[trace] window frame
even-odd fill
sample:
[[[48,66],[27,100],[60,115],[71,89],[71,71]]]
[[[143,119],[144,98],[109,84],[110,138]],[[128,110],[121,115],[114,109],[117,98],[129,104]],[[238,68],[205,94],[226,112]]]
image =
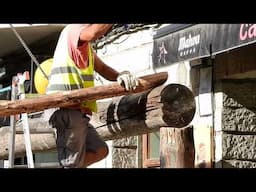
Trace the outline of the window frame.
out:
[[[142,137],[142,148],[143,156],[142,155],[143,162],[143,168],[160,168],[160,155],[159,158],[150,158],[149,156],[150,148],[149,150],[150,144],[149,146],[150,139],[150,135],[149,135],[150,133],[146,134],[145,133]]]

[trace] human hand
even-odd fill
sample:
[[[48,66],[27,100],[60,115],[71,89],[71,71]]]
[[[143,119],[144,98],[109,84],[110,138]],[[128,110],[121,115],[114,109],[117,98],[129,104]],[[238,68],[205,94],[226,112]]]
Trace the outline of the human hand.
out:
[[[124,86],[127,91],[135,90],[139,83],[138,84],[138,79],[132,74],[128,71],[124,71],[120,73],[117,78],[117,82],[122,86]]]

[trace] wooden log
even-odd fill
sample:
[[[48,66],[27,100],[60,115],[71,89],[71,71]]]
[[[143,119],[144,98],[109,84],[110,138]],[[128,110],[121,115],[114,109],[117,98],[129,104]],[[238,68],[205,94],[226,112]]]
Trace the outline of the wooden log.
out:
[[[57,93],[46,95],[39,96],[36,98],[31,98],[22,100],[12,101],[8,101],[0,104],[0,116],[8,116],[23,113],[27,113],[39,111],[50,108],[71,106],[80,103],[84,100],[96,100],[124,95],[128,95],[128,94],[141,92],[153,88],[162,84],[167,80],[168,74],[167,72],[158,73],[141,77],[139,79],[139,83],[138,87],[134,90],[130,91],[126,91],[124,87],[121,86],[117,83],[113,83],[109,85],[105,85],[88,88],[76,90],[69,91],[65,91]]]
[[[193,129],[192,125],[187,127],[181,128],[160,128],[160,167],[163,168],[194,168],[195,158],[195,151],[193,135]]]
[[[163,85],[146,92],[129,95],[124,97],[116,98],[111,102],[103,105],[99,105],[99,109],[98,113],[94,115],[91,121],[100,135],[107,140],[117,139],[130,136],[140,135],[151,132],[158,131],[160,127],[183,127],[188,125],[193,119],[195,111],[195,101],[192,92],[186,87],[180,84],[170,84],[168,85]]]
[[[110,101],[100,102],[98,104],[98,112],[92,116],[91,123],[99,134],[104,140],[110,140],[143,134],[158,131],[160,127],[183,127],[188,125],[194,117],[195,109],[195,101],[192,92],[185,86],[178,84],[170,84],[165,86],[163,85],[148,91],[114,98]],[[50,125],[41,118],[29,119],[30,129],[40,130],[44,127],[46,129],[50,129]],[[48,142],[45,140],[41,143],[50,143],[54,145],[46,145],[37,146],[37,144],[34,144],[32,138],[32,150],[36,151],[41,150],[43,146],[45,151],[55,149],[56,147],[52,140]],[[33,130],[31,132],[31,137],[37,137],[37,143],[41,138],[37,135],[45,135],[43,134],[33,134]],[[8,152],[0,150],[0,158],[7,154]],[[22,129],[18,125],[17,130]],[[23,143],[18,144],[23,146]],[[0,133],[1,139],[2,137]]]
[[[30,134],[33,154],[34,153],[38,152],[51,151],[56,149],[56,141],[55,136],[53,133],[35,134]],[[1,139],[0,140],[0,159],[7,159],[8,157],[8,149],[9,131],[9,127],[2,127],[0,130]],[[15,139],[15,158],[22,157],[24,157],[26,153],[24,141],[24,135],[22,134],[16,134]]]

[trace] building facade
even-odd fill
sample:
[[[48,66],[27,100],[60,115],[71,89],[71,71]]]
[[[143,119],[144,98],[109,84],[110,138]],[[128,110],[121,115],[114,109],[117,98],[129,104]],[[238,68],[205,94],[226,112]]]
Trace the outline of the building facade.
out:
[[[195,97],[196,109],[195,115],[189,126],[193,126],[193,136],[195,151],[195,157],[194,167],[201,168],[251,168],[255,167],[256,152],[255,148],[256,138],[255,134],[256,130],[255,112],[256,94],[255,84],[256,80],[256,54],[253,54],[256,50],[256,24],[167,24],[156,30],[152,29],[144,30],[122,36],[110,44],[106,45],[101,49],[96,50],[101,59],[112,67],[120,71],[128,70],[138,76],[142,76],[159,72],[168,72],[168,78],[165,84],[179,83],[186,86],[192,91]],[[110,151],[107,158],[89,167],[90,168],[161,168],[161,145],[166,139],[166,130],[161,130],[152,133],[115,140],[107,141]],[[56,152],[46,153],[34,154],[37,163],[48,161],[57,162]],[[111,83],[95,73],[96,85],[102,85]],[[169,139],[165,145],[176,145]],[[104,102],[103,99],[97,102]]]
[[[139,76],[141,75],[164,71],[168,72],[169,76],[166,83],[177,83],[185,85],[191,89],[195,95],[196,107],[196,112],[192,123],[194,134],[195,156],[195,167],[237,167],[241,168],[248,167],[255,167],[255,151],[254,147],[255,133],[255,109],[254,105],[255,95],[254,91],[255,75],[255,38],[256,24],[250,24],[171,24],[163,27],[156,31],[148,30],[123,37],[122,43],[113,43],[98,51],[100,55],[108,64],[112,65],[121,70],[129,70]],[[112,167],[160,167],[160,154],[161,132],[130,138],[137,141],[113,141],[113,154],[112,159],[115,163],[115,155],[119,164]]]

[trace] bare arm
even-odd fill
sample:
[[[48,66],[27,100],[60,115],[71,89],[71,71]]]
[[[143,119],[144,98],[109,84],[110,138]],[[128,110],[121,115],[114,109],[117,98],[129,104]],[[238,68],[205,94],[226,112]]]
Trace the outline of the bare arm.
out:
[[[118,72],[114,69],[105,64],[95,53],[94,55],[94,60],[95,70],[102,76],[106,79],[110,81],[116,81],[117,78],[119,74],[119,72]]]
[[[82,30],[80,36],[80,41],[87,41],[89,42],[94,41],[102,36],[109,31],[112,26],[112,24],[90,24],[90,25]]]
[[[136,89],[137,84],[138,86],[138,82],[137,78],[128,71],[127,71],[120,73],[118,72],[114,69],[107,65],[94,53],[94,63],[95,71],[97,72],[106,79],[112,81],[117,81],[120,85],[124,86],[127,91]],[[90,42],[96,40],[109,31],[112,26],[111,24],[93,24],[83,29],[80,35],[80,42],[86,41]]]
[[[84,28],[81,32],[79,40],[81,41],[81,43],[84,41],[90,42],[95,40],[99,38],[109,31],[111,28],[113,24],[90,24],[90,25]],[[108,80],[113,81],[114,81],[118,78],[116,77],[120,74],[118,72],[107,65],[94,53],[94,63],[96,72],[97,72],[101,75]]]

